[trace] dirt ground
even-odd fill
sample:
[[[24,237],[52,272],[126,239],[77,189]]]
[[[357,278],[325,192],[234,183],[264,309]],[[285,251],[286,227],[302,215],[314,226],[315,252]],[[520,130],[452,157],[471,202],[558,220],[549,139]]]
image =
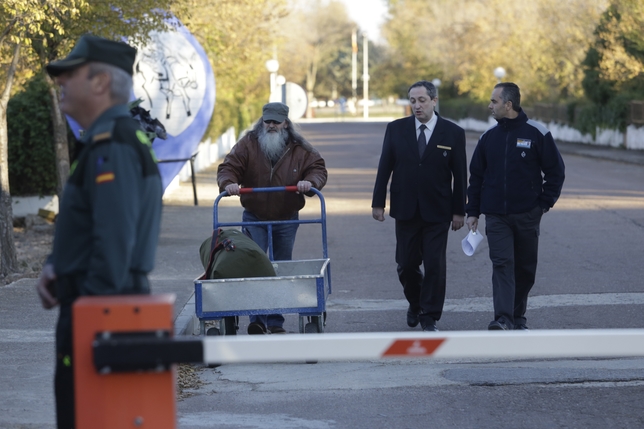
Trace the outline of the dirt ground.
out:
[[[54,229],[54,224],[44,219],[37,216],[29,216],[25,218],[19,218],[14,220],[14,240],[17,256],[17,272],[0,279],[2,285],[6,285],[22,278],[37,278],[40,274],[43,265],[52,248]]]
[[[52,249],[54,230],[54,224],[42,218],[35,216],[30,216],[26,218],[19,218],[14,221],[14,241],[18,260],[17,272],[0,279],[1,285],[6,285],[23,278],[38,278],[47,257]],[[197,374],[202,368],[195,366],[183,364],[177,366],[177,399],[181,400],[192,395],[189,390],[198,389],[202,384]]]

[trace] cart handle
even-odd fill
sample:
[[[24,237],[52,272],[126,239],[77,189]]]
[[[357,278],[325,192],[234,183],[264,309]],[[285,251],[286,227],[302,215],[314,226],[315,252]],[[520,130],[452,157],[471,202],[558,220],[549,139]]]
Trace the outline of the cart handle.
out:
[[[298,190],[297,186],[283,186],[281,187],[256,188],[240,188],[240,194],[254,193],[259,192],[297,192]]]

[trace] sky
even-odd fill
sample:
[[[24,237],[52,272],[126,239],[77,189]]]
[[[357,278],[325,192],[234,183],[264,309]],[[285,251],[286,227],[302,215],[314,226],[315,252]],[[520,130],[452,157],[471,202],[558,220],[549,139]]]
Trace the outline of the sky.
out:
[[[387,13],[386,0],[340,0],[346,5],[349,16],[358,24],[361,29],[367,32],[369,39],[377,42],[381,42],[379,27],[384,21]]]

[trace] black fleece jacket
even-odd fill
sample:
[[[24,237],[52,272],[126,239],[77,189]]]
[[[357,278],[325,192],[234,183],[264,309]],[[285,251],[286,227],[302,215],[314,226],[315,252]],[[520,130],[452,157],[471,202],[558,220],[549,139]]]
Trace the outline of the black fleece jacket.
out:
[[[468,199],[466,209],[468,216],[479,217],[481,213],[502,215],[523,213],[532,210],[538,205],[546,210],[553,207],[560,195],[565,176],[565,167],[562,158],[548,129],[540,123],[529,119],[522,109],[516,119],[501,118],[497,124],[486,131],[480,138],[471,160],[469,186],[467,191]]]

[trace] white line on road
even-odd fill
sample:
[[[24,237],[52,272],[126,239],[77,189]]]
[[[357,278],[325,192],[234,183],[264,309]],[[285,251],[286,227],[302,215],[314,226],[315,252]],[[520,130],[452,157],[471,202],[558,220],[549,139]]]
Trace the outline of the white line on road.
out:
[[[556,307],[581,306],[620,305],[644,305],[644,293],[608,293],[604,294],[574,294],[546,295],[530,297],[528,301],[528,309],[534,309]],[[406,310],[408,306],[407,300],[351,299],[342,299],[330,298],[327,304],[327,310],[335,312],[342,311],[371,311]],[[482,312],[491,311],[493,306],[491,297],[475,297],[477,298],[446,299],[443,311],[460,312]]]
[[[239,414],[215,412],[200,412],[183,415],[179,419],[181,428],[189,429],[196,428],[210,428],[224,426],[245,427],[254,428],[267,427],[289,429],[329,429],[336,426],[336,422],[327,420],[310,420],[294,417],[284,414]]]
[[[644,305],[644,293],[607,293],[605,294],[573,294],[547,295],[530,297],[528,304],[529,309],[535,309],[553,307],[614,305]],[[327,304],[327,310],[332,312],[353,311],[393,311],[406,310],[408,306],[407,300],[351,299],[342,299],[330,298]],[[0,329],[0,343],[15,343],[52,342],[54,338],[54,330]],[[446,299],[443,311],[460,312],[487,312],[492,310],[492,297],[477,297],[476,298]],[[190,308],[192,314],[195,308]],[[190,301],[187,306],[191,305]]]
[[[16,329],[0,329],[0,343],[40,343],[53,342],[55,334],[53,330],[38,330]]]

